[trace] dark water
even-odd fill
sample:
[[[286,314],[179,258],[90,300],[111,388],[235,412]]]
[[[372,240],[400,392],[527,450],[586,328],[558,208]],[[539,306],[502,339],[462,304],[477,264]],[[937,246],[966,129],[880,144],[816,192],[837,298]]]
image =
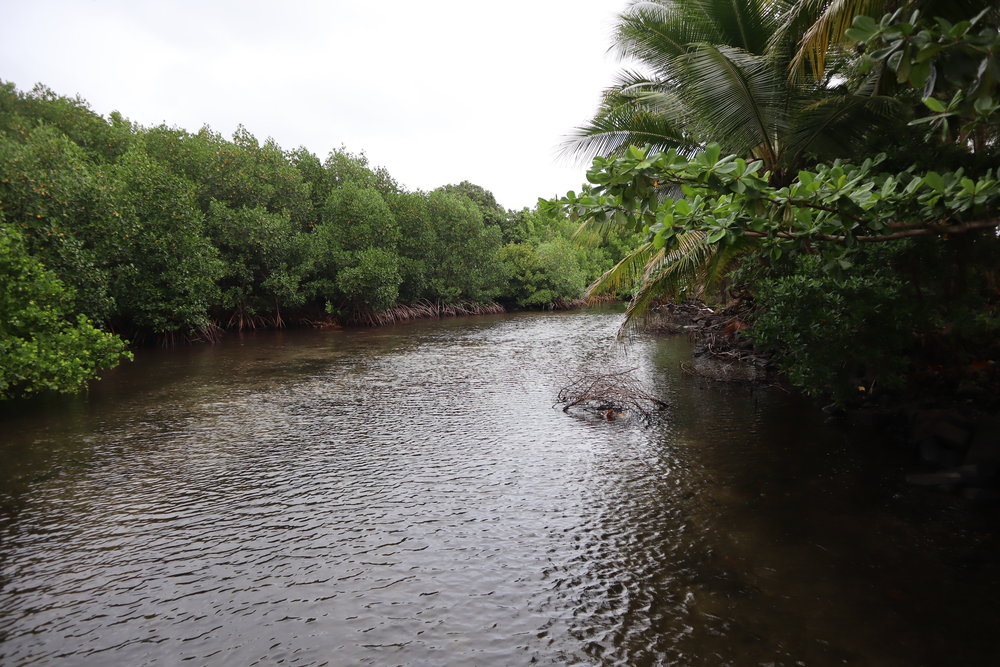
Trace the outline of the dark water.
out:
[[[361,331],[294,331],[228,338],[222,345],[140,353],[138,361],[114,372],[85,398],[9,407],[0,419],[0,664],[571,665],[950,665],[991,664],[997,655],[998,543],[987,514],[966,510],[947,496],[905,489],[892,447],[826,426],[820,413],[780,392],[706,386],[677,370],[690,351],[683,339],[639,340],[624,357],[608,347],[619,316],[592,312],[443,320]],[[558,388],[577,370],[630,366],[673,405],[665,422],[653,427],[569,416],[551,407]]]

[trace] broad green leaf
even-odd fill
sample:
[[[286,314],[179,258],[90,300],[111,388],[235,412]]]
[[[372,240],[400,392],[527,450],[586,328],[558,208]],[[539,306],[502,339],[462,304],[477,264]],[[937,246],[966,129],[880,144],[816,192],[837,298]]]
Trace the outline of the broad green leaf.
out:
[[[945,189],[944,181],[941,175],[934,171],[929,171],[924,177],[923,181],[931,188],[938,192],[943,192]]]
[[[718,160],[721,153],[721,149],[720,145],[716,143],[711,143],[705,149],[704,154],[707,164],[714,165]]]
[[[926,61],[925,62],[917,63],[912,66],[909,73],[909,81],[912,86],[916,88],[922,88],[928,80],[930,74],[931,68],[930,62]]]
[[[976,112],[982,115],[986,115],[995,110],[994,102],[992,97],[986,96],[975,99],[974,108]]]
[[[946,109],[945,105],[939,100],[935,98],[931,97],[927,97],[922,100],[924,105],[932,111],[939,113],[944,112]]]
[[[868,16],[856,16],[852,22],[852,26],[845,31],[845,36],[855,41],[862,42],[867,42],[878,33],[879,27],[875,20]]]

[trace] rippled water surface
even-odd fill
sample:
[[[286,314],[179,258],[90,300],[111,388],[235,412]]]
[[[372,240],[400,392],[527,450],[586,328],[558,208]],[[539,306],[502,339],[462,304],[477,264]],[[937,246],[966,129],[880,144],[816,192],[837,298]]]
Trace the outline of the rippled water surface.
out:
[[[110,374],[88,397],[14,406],[0,416],[0,664],[456,665],[573,664],[891,665],[991,664],[997,593],[996,541],[987,519],[944,498],[905,490],[885,448],[823,424],[822,414],[780,392],[705,386],[677,370],[690,351],[683,339],[643,339],[623,352],[608,348],[620,316],[609,312],[519,315],[422,322],[375,330],[271,332],[227,339],[222,345],[140,352],[138,361]],[[575,372],[631,366],[672,405],[664,421],[650,428],[565,414],[552,406],[557,391]]]

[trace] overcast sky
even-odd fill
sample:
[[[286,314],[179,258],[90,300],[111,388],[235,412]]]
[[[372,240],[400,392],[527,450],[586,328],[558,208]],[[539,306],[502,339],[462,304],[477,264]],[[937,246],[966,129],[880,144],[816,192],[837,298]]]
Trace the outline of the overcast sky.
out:
[[[589,118],[620,65],[608,52],[614,16],[626,6],[626,0],[508,0],[504,2],[374,0],[284,1],[0,0],[0,78],[26,91],[39,81],[63,95],[80,95],[102,116],[116,110],[144,126],[162,123],[194,131],[206,124],[229,138],[240,123],[261,140],[271,136],[286,150],[304,146],[322,158],[341,144],[354,153],[364,151],[374,165],[383,166],[408,189],[427,189],[468,179],[492,191],[505,208],[533,207],[538,197],[562,194],[584,182],[585,166],[559,157],[559,146],[566,134]]]

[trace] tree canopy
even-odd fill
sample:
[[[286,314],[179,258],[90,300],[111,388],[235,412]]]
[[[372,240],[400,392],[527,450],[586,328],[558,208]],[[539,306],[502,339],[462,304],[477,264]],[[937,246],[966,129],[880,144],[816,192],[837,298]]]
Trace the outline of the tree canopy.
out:
[[[302,147],[289,151],[240,127],[230,140],[206,127],[194,132],[168,126],[140,127],[115,114],[102,119],[82,99],[62,97],[42,85],[26,93],[4,83],[0,87],[0,205],[9,275],[23,272],[4,303],[10,324],[0,334],[0,345],[5,345],[3,397],[45,390],[75,390],[88,378],[123,358],[123,340],[169,343],[184,340],[215,340],[225,328],[279,327],[334,319],[342,323],[375,321],[372,314],[419,312],[399,305],[432,304],[436,313],[458,304],[465,311],[496,308],[495,301],[512,307],[545,307],[573,302],[591,280],[614,263],[625,249],[619,240],[587,249],[567,243],[573,229],[563,216],[502,209],[488,189],[464,180],[429,192],[407,190],[384,168],[372,166],[364,155],[337,148],[323,160]],[[527,276],[504,246],[517,243],[536,258],[540,269]]]

